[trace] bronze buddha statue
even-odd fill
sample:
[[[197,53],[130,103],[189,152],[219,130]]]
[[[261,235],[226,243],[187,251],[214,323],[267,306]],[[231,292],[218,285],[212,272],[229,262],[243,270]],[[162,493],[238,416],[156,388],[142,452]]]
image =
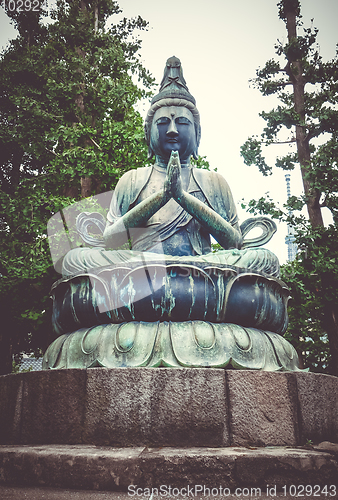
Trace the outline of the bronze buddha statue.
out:
[[[264,217],[249,219],[240,226],[233,197],[225,179],[217,172],[198,169],[191,165],[191,156],[196,158],[201,134],[199,112],[186,84],[179,59],[172,57],[167,62],[159,93],[153,99],[145,121],[145,132],[150,157],[156,156],[153,166],[128,171],[119,181],[113,194],[103,235],[96,246],[71,249],[64,258],[62,268],[63,278],[53,288],[55,330],[71,347],[65,347],[58,338],[45,354],[45,368],[61,367],[51,359],[70,359],[68,350],[74,354],[73,361],[63,361],[67,367],[88,366],[228,366],[261,369],[297,369],[297,356],[292,347],[280,336],[286,330],[288,290],[279,279],[279,261],[273,253],[259,246],[269,241],[276,229],[275,223]],[[84,357],[82,348],[74,348],[90,338],[96,346],[95,356]],[[101,344],[102,336],[117,347],[109,362]],[[250,240],[244,238],[254,225],[263,228],[262,236]],[[152,357],[153,346],[161,337],[162,354]],[[221,245],[222,249],[216,252],[211,251],[211,236]],[[200,347],[197,355],[191,343],[193,336]],[[181,353],[191,352],[191,357],[182,362]],[[212,358],[210,349],[211,344],[216,350]],[[201,345],[209,344],[203,353]],[[245,362],[244,353],[250,351]],[[128,352],[129,362],[123,352]]]

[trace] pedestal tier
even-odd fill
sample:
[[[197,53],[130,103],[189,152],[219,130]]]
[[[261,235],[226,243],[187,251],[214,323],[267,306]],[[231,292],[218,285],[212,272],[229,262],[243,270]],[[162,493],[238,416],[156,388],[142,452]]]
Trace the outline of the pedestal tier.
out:
[[[126,367],[212,367],[261,370],[266,371],[299,371],[298,356],[292,345],[285,339],[276,333],[224,323],[214,324],[201,321],[187,321],[185,322],[136,322],[102,325],[90,328],[83,328],[71,333],[60,336],[48,347],[43,362],[43,369],[105,367],[109,368]]]
[[[133,321],[144,321],[148,322],[165,321],[182,322],[192,320],[198,320],[216,323],[233,323],[246,327],[251,327],[283,334],[287,326],[287,304],[289,297],[289,290],[282,281],[262,274],[254,273],[244,269],[223,265],[214,265],[203,263],[197,265],[178,263],[174,262],[128,262],[111,267],[101,268],[92,273],[65,278],[56,283],[52,289],[53,305],[53,326],[57,335],[74,331],[80,328],[110,323],[116,324]]]

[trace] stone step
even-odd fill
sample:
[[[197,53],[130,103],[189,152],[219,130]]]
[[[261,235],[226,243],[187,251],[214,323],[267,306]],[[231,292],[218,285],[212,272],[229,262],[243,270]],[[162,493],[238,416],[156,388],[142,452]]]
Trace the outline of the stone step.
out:
[[[153,492],[153,498],[184,498],[226,497],[243,498],[261,497],[274,498],[278,491],[282,498],[336,498],[338,473],[337,445],[332,445],[331,453],[317,449],[282,447],[247,448],[241,447],[213,448],[146,448],[142,447],[124,448],[101,447],[90,445],[1,445],[0,450],[0,487],[10,495],[21,488],[57,488],[75,490],[106,491],[125,492],[123,498],[149,498]]]
[[[30,488],[10,486],[0,486],[0,496],[1,500],[131,500],[133,497],[126,492],[100,491],[94,490],[76,490],[42,487],[34,487]],[[165,498],[172,500],[237,500],[241,498],[265,500],[293,500],[298,497],[289,493],[279,492],[272,496],[271,493],[271,487],[268,493],[262,491],[260,496],[258,491],[256,496],[243,495],[239,490],[237,494],[232,494],[228,496],[204,496],[200,495],[192,497],[182,496],[176,496],[166,497],[153,495],[152,500],[162,500]],[[326,495],[324,489],[320,494],[308,495],[299,498],[308,500],[322,500],[336,497]],[[138,497],[134,496],[139,500],[149,498],[144,496]]]

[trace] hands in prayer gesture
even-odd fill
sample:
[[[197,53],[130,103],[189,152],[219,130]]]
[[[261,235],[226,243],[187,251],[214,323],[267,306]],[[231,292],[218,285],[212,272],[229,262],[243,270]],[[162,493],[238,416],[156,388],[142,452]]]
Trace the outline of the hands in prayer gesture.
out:
[[[176,151],[172,151],[168,164],[167,169],[167,175],[164,184],[164,196],[167,201],[171,198],[175,199],[179,203],[181,199],[183,194],[182,180],[181,177],[181,165],[179,157],[179,153]]]
[[[118,234],[126,233],[126,229],[133,227],[140,227],[146,223],[152,215],[153,215],[171,199],[173,199],[205,228],[220,243],[223,248],[237,248],[241,246],[242,241],[242,237],[239,231],[233,227],[223,218],[207,205],[193,196],[183,189],[181,171],[181,165],[178,151],[172,151],[167,167],[167,172],[162,191],[158,191],[134,207],[123,216],[118,222],[106,228],[104,236],[107,246],[116,247],[119,242]]]

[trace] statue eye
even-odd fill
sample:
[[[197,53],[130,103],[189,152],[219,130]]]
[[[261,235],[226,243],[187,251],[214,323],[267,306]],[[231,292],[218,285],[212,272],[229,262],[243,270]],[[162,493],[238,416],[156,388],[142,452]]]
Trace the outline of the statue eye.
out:
[[[176,123],[181,124],[185,124],[190,125],[191,123],[191,122],[188,118],[184,117],[179,117],[176,119]]]
[[[157,121],[156,119],[156,124],[168,124],[170,123],[170,119],[166,117],[160,117]]]

